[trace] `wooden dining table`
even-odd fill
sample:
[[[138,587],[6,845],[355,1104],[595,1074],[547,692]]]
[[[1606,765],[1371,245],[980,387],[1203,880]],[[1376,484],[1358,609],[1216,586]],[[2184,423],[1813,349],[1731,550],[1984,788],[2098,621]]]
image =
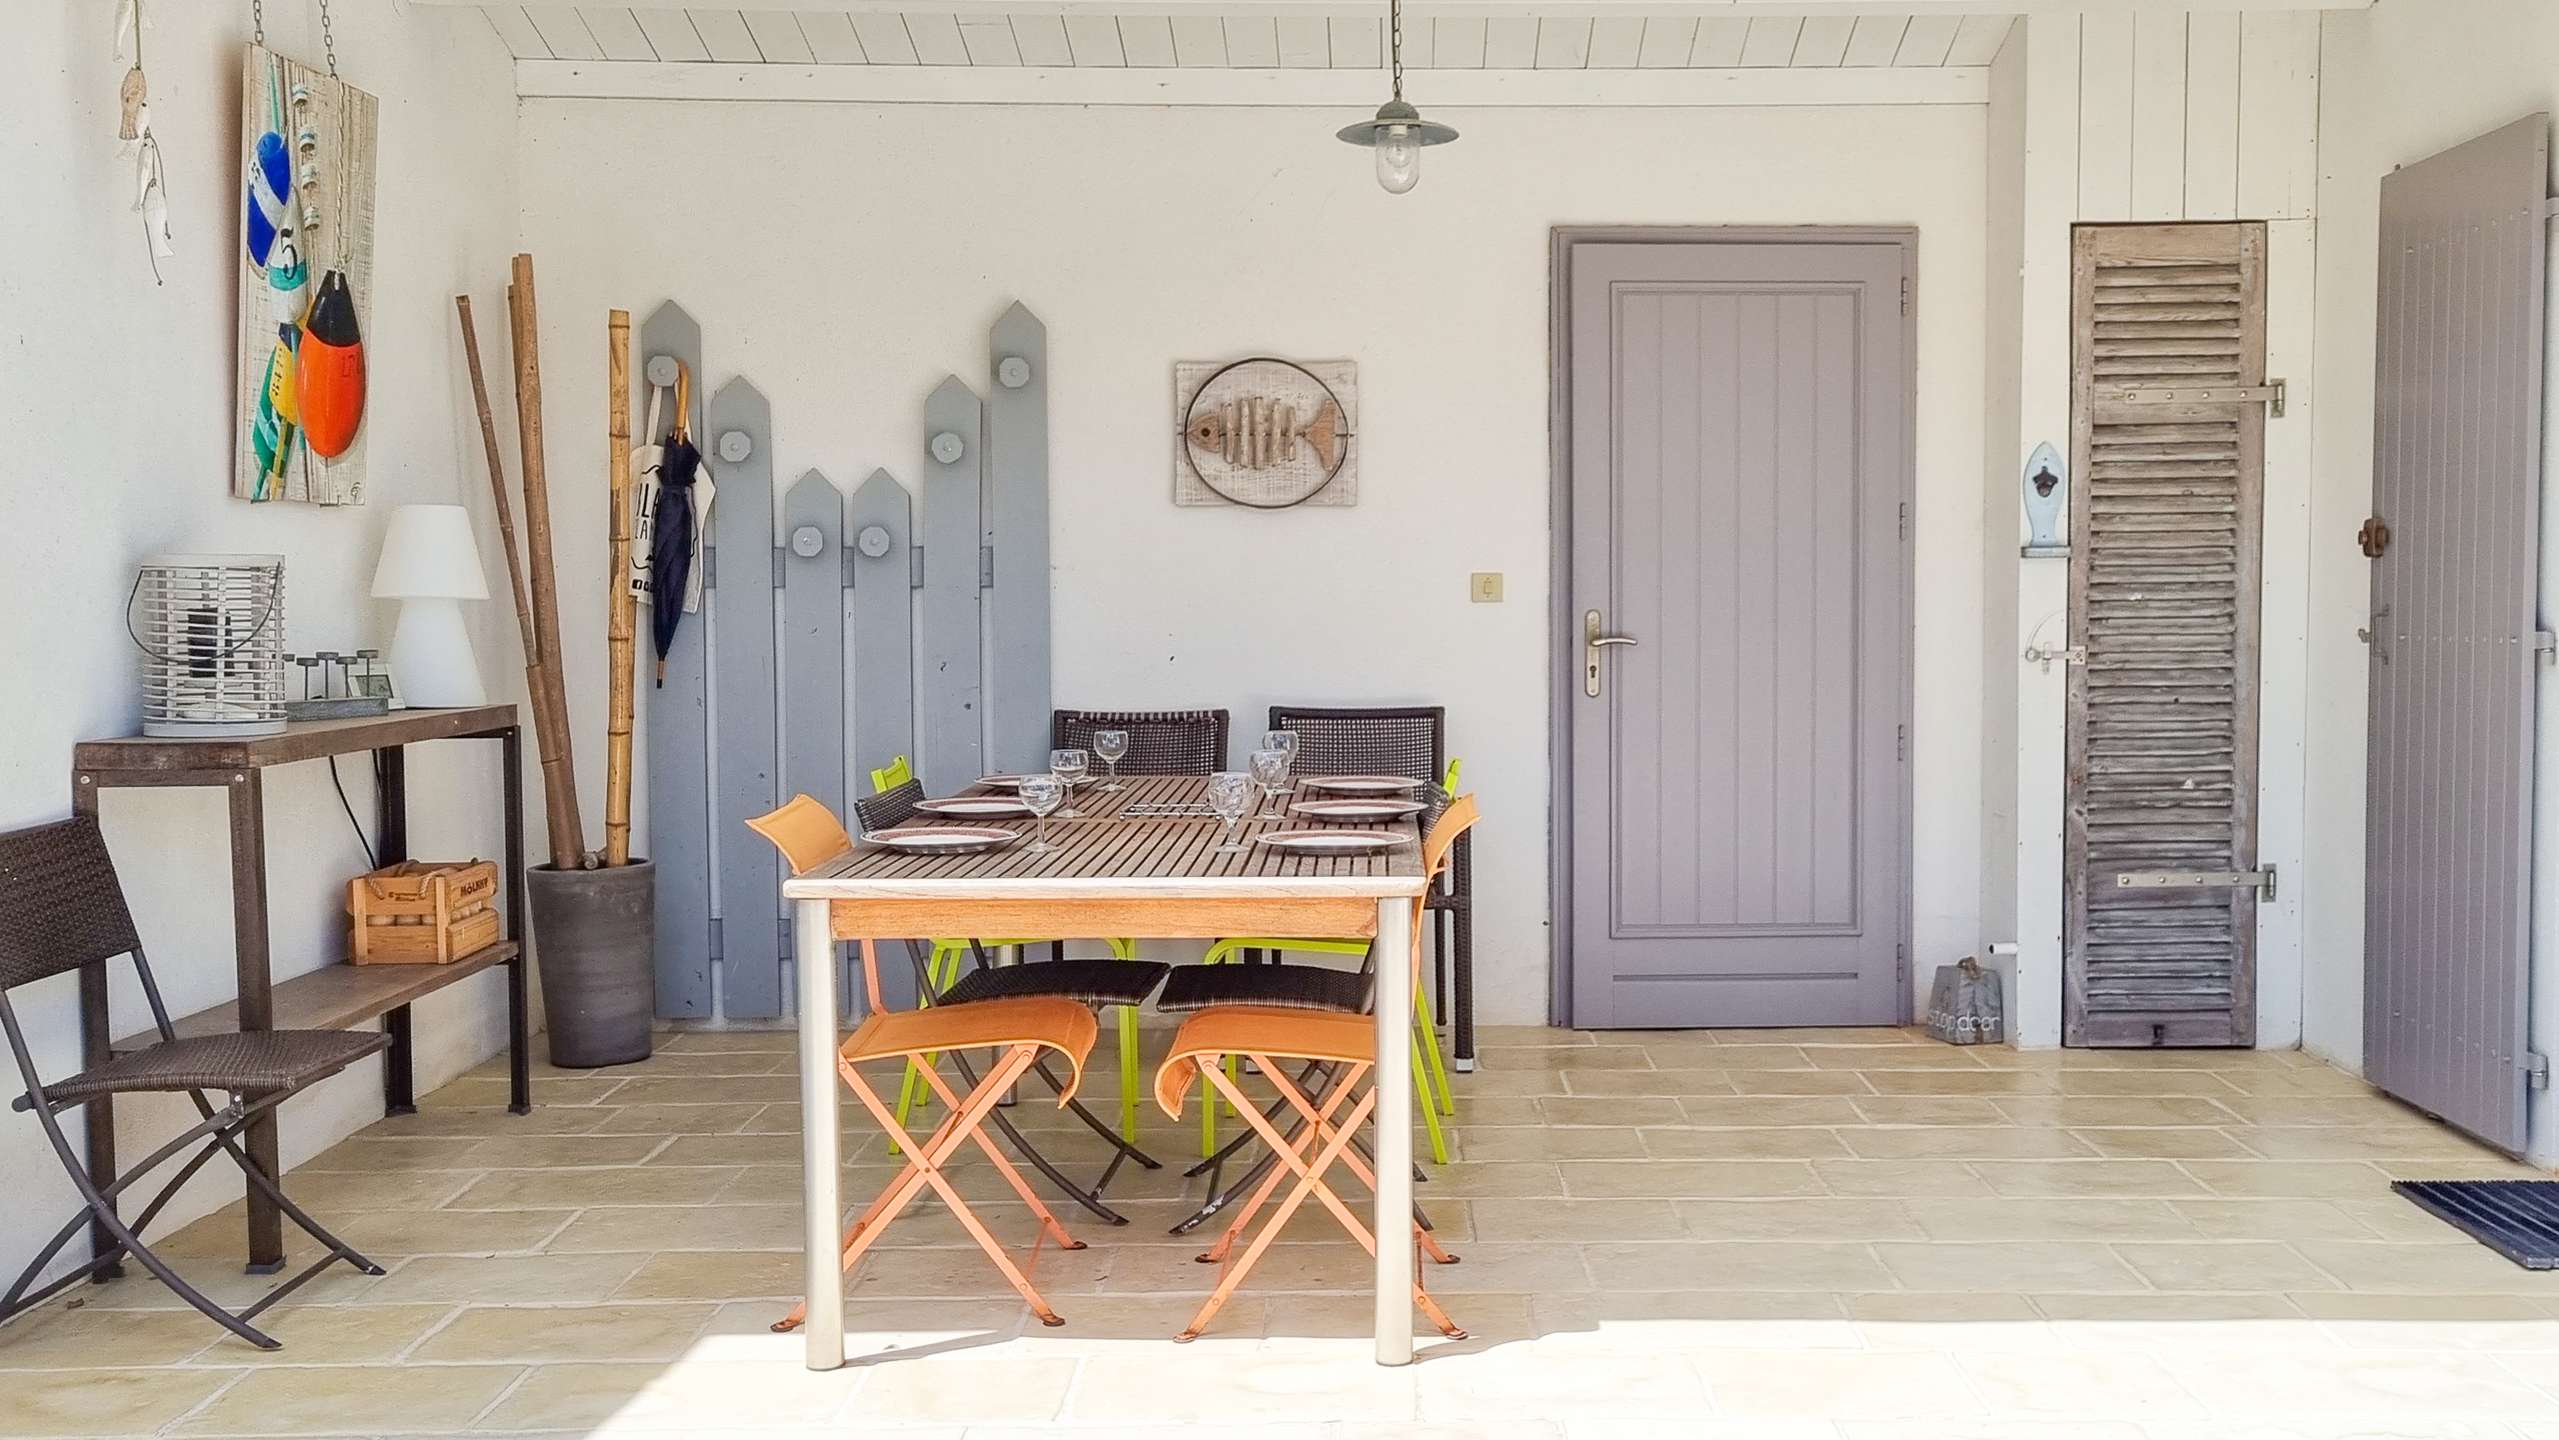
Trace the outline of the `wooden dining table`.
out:
[[[1386,1366],[1412,1359],[1412,1003],[1413,907],[1426,888],[1415,821],[1393,825],[1407,843],[1367,856],[1301,857],[1255,843],[1270,831],[1308,825],[1265,804],[1235,831],[1244,851],[1224,851],[1225,827],[1206,813],[1204,777],[1129,776],[1112,792],[1098,778],[1076,788],[1067,815],[996,822],[1027,839],[976,854],[922,856],[859,841],[850,853],[782,884],[794,915],[805,1219],[806,1365],[820,1371],[844,1364],[844,1285],[838,1262],[845,1209],[840,1191],[838,942],[944,936],[1373,938],[1375,1087],[1374,1303],[1376,1361]],[[920,814],[911,824],[991,823]],[[1301,779],[1281,807],[1305,795]],[[1056,848],[1030,854],[1034,839]]]

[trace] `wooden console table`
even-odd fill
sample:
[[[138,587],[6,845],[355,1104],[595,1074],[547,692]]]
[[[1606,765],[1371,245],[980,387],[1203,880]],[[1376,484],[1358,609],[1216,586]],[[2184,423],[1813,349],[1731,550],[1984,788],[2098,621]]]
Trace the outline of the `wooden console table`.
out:
[[[523,788],[517,711],[511,704],[456,709],[400,711],[377,717],[296,723],[267,737],[172,738],[142,737],[87,741],[75,746],[72,781],[74,812],[96,816],[103,790],[133,787],[220,787],[227,796],[238,999],[173,1021],[182,1036],[239,1030],[355,1028],[379,1019],[392,1039],[383,1064],[386,1114],[414,1111],[410,1003],[498,964],[508,968],[511,1111],[529,1112],[527,981],[522,956]],[[505,939],[448,965],[333,965],[277,984],[271,976],[262,772],[271,766],[371,751],[379,770],[376,857],[383,866],[409,858],[404,745],[448,738],[497,740],[503,769]],[[114,1036],[102,967],[81,971],[84,1067],[156,1040],[156,1030]],[[284,1263],[280,1215],[263,1195],[247,1190],[248,1270],[272,1274]],[[116,1174],[111,1101],[93,1101],[86,1127],[89,1171],[103,1183]],[[280,1175],[275,1119],[271,1113],[247,1131],[248,1156],[269,1176]],[[93,1255],[113,1242],[93,1227]]]

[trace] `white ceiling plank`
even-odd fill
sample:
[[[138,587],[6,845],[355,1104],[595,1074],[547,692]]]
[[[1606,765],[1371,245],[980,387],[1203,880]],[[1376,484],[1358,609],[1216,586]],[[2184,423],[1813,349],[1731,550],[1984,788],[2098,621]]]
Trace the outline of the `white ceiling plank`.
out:
[[[1921,15],[1912,19],[1896,55],[1895,64],[1904,67],[1944,66],[1959,26],[1958,17]]]
[[[574,8],[537,6],[528,8],[527,13],[549,51],[557,58],[571,60],[602,60],[605,53],[592,35],[578,11]]]
[[[797,16],[787,12],[748,11],[744,17],[758,47],[767,63],[792,64],[814,63],[815,58],[811,47],[799,25]]]
[[[906,25],[920,64],[924,66],[967,66],[972,64],[966,43],[960,33],[957,17],[953,13],[913,12],[906,15]]]
[[[960,16],[959,28],[963,46],[968,55],[970,64],[980,66],[1020,66],[1022,61],[1010,16]]]
[[[1852,67],[1879,67],[1892,65],[1908,26],[1909,16],[1858,16],[1841,64]]]
[[[1282,15],[1275,21],[1281,68],[1327,68],[1331,66],[1329,26],[1323,17],[1311,15]]]
[[[1161,15],[1122,15],[1118,20],[1126,66],[1145,68],[1170,68],[1175,66],[1177,58],[1172,40],[1169,19]]]
[[[683,9],[635,9],[635,18],[647,37],[659,60],[672,62],[700,62],[712,59],[688,15]]]
[[[531,98],[942,104],[1373,107],[1378,92],[1374,73],[1336,69],[1222,70],[928,66],[810,66],[525,60],[516,63],[518,94]],[[1440,70],[1431,79],[1432,108],[1581,106],[1615,108],[1825,107],[1848,105],[1981,106],[1989,96],[1988,70],[1977,67],[1577,71],[1521,69]]]
[[[1408,0],[1407,19],[1508,15],[1665,15],[1695,17],[1800,17],[1817,14],[1932,16],[1960,19],[1974,14],[2051,15],[2165,13],[2262,14],[2307,11],[2355,12],[2373,9],[2378,0]],[[746,8],[799,12],[1009,14],[1031,9],[1067,15],[1101,0],[748,0]],[[1354,0],[1115,0],[1111,7],[1118,14],[1250,14],[1276,16],[1333,11]],[[478,8],[488,0],[402,0],[406,5],[433,8]],[[528,0],[527,7],[573,5],[579,0]]]
[[[1644,19],[1643,37],[1638,63],[1641,68],[1684,68],[1693,47],[1697,22],[1694,18],[1655,16]]]
[[[1550,16],[1539,19],[1535,64],[1538,69],[1585,69],[1589,64],[1592,23],[1588,18],[1578,19]]]
[[[1841,65],[1855,22],[1852,16],[1813,16],[1805,18],[1790,63],[1797,67],[1825,68]]]
[[[483,8],[484,14],[512,55],[519,59],[547,59],[556,58],[522,7],[514,5],[492,5]]]
[[[903,15],[891,13],[856,13],[852,16],[855,32],[871,65],[916,65],[919,59]]]
[[[1010,17],[1021,64],[1029,66],[1054,67],[1070,66],[1075,63],[1062,16],[1054,14],[1021,14]]]
[[[816,62],[826,64],[862,64],[868,61],[853,26],[850,14],[801,12],[797,17],[808,45]]]
[[[1065,33],[1076,67],[1117,68],[1126,66],[1119,27],[1113,16],[1078,13],[1064,16]]]
[[[1759,17],[1749,21],[1740,62],[1744,67],[1785,66],[1791,63],[1803,23],[1800,18],[1782,17]]]
[[[1723,68],[1739,66],[1751,24],[1750,20],[1727,17],[1701,19],[1688,63],[1692,68]]]
[[[1484,64],[1486,41],[1485,19],[1479,17],[1446,17],[1424,22],[1433,29],[1436,67],[1444,69],[1480,69]]]
[[[1228,64],[1242,68],[1277,68],[1280,62],[1275,19],[1268,16],[1232,16],[1222,19]]]
[[[1403,30],[1403,52],[1405,65],[1409,69],[1437,68],[1435,26],[1433,21],[1406,16]]]
[[[1221,17],[1210,15],[1182,15],[1171,18],[1170,25],[1177,65],[1191,68],[1224,68],[1228,63],[1224,23]]]
[[[2009,15],[1975,15],[1965,17],[1960,23],[1946,62],[1950,65],[1965,66],[1989,65],[1996,59],[2017,18]]]
[[[1617,69],[1634,68],[1639,65],[1646,20],[1635,16],[1603,16],[1593,20],[1588,67]]]
[[[1380,69],[1385,63],[1382,20],[1374,16],[1351,16],[1335,15],[1328,19],[1332,64],[1337,69]]]
[[[631,9],[617,6],[581,6],[578,13],[606,59],[615,61],[654,60],[660,58]]]
[[[1528,69],[1534,66],[1537,43],[1538,21],[1530,16],[1507,15],[1487,18],[1484,69]]]
[[[763,56],[739,11],[688,7],[688,14],[711,60],[717,62],[761,63]]]

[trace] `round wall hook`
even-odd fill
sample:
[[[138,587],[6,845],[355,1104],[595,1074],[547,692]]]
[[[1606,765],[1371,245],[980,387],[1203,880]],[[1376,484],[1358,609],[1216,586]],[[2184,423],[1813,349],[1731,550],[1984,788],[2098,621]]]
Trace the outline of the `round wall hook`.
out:
[[[789,537],[791,552],[803,559],[814,558],[820,554],[824,547],[824,535],[816,525],[804,524],[793,529]]]
[[[1008,355],[1000,360],[997,367],[997,377],[1000,384],[1006,388],[1020,389],[1027,385],[1032,375],[1030,363],[1024,356]]]
[[[886,555],[891,547],[891,536],[884,526],[874,524],[863,528],[857,535],[856,544],[860,553],[869,558],[880,558]]]
[[[930,452],[935,460],[946,465],[957,463],[966,452],[965,442],[957,432],[945,430],[932,435],[929,446]]]
[[[743,430],[732,429],[724,432],[718,438],[717,446],[720,457],[731,464],[745,461],[754,451],[753,438]]]
[[[659,354],[651,356],[646,363],[645,378],[650,385],[657,387],[670,387],[676,384],[679,377],[680,366],[676,358],[670,355]]]

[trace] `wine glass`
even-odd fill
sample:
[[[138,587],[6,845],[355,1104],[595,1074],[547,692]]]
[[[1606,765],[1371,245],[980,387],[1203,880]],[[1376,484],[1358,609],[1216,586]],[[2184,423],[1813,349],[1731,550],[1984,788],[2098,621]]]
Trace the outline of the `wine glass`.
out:
[[[1123,788],[1116,776],[1116,765],[1128,753],[1130,737],[1126,730],[1106,729],[1094,732],[1092,739],[1093,754],[1104,761],[1109,771],[1109,779],[1099,793],[1119,793]]]
[[[1264,732],[1259,748],[1283,752],[1293,768],[1299,754],[1302,737],[1298,731],[1284,729],[1276,729]]]
[[[1073,787],[1082,782],[1089,770],[1089,755],[1083,748],[1060,748],[1051,750],[1049,758],[1050,773],[1066,786],[1066,808],[1059,812],[1059,818],[1080,818],[1082,812],[1073,804]]]
[[[1037,820],[1045,820],[1066,798],[1067,788],[1063,780],[1055,774],[1035,774],[1022,777],[1016,794]],[[1033,855],[1051,853],[1060,848],[1050,844],[1035,831],[1033,841],[1023,853]]]
[[[1272,807],[1272,813],[1276,816],[1278,801],[1289,789],[1289,757],[1278,749],[1262,749],[1252,752],[1249,758],[1249,773],[1263,793],[1265,802]]]
[[[1253,777],[1243,772],[1220,772],[1211,776],[1207,788],[1207,801],[1212,812],[1225,826],[1225,842],[1211,853],[1229,854],[1245,852],[1248,848],[1236,839],[1236,827],[1252,806]]]

